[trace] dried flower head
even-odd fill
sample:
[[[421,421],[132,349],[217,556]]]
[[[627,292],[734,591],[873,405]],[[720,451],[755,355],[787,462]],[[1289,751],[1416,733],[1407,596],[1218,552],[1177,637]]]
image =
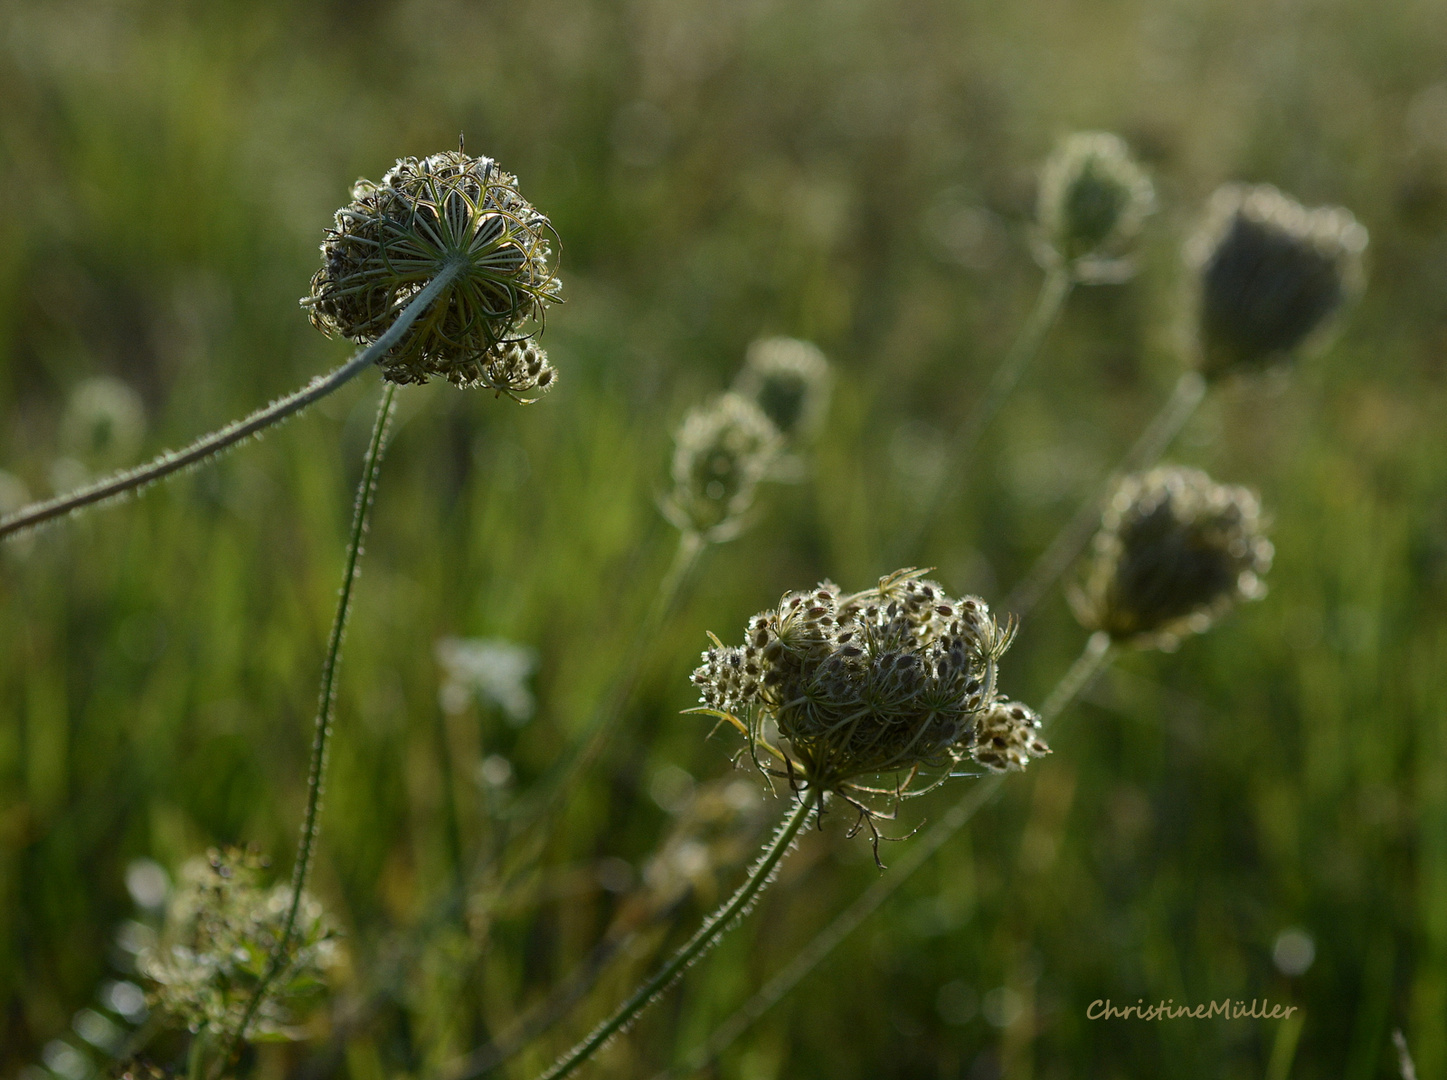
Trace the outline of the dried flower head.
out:
[[[402,158],[376,183],[358,180],[351,203],[339,211],[322,244],[323,262],[304,301],[314,325],[326,333],[367,345],[386,332],[405,305],[448,265],[461,265],[461,271],[380,362],[386,379],[399,383],[420,383],[437,374],[460,386],[482,386],[513,395],[548,387],[554,376],[539,348],[521,343],[541,324],[546,304],[560,300],[548,219],[519,195],[516,177],[500,169],[492,159],[448,151],[423,158]]]
[[[708,405],[688,413],[675,435],[675,449],[672,465],[674,490],[665,502],[665,513],[676,527],[719,541],[732,537],[743,526],[743,517],[752,505],[758,483],[767,476],[779,453],[781,439],[776,427],[752,400],[732,392],[720,395]]]
[[[994,772],[1022,771],[1031,759],[1051,752],[1040,736],[1042,721],[1030,707],[1020,702],[1000,701],[985,709],[978,718],[970,754],[974,761]]]
[[[692,677],[705,711],[729,720],[746,735],[757,763],[760,748],[776,760],[760,767],[768,774],[787,778],[797,789],[838,794],[866,814],[870,813],[848,793],[875,791],[853,783],[859,777],[903,772],[909,774],[883,794],[901,794],[920,770],[950,770],[972,754],[979,718],[996,704],[996,667],[1011,639],[1012,627],[1001,627],[978,597],[952,598],[918,570],[902,570],[882,579],[877,588],[846,595],[827,580],[812,591],[787,594],[776,608],[751,618],[744,646],[709,648]],[[767,735],[775,727],[783,747],[772,746]]]
[[[1037,214],[1039,230],[1038,253],[1046,266],[1064,265],[1075,280],[1086,283],[1123,280],[1133,272],[1133,265],[1125,256],[1155,204],[1154,190],[1149,178],[1117,135],[1100,132],[1080,132],[1065,137],[1043,167],[1040,180]]]
[[[1219,188],[1211,198],[1203,228],[1186,246],[1187,262],[1197,270],[1197,330],[1201,372],[1208,378],[1260,368],[1289,357],[1329,323],[1330,318],[1358,293],[1363,279],[1362,256],[1368,242],[1368,231],[1346,210],[1335,206],[1308,210],[1270,185],[1251,186],[1232,184]]]
[[[266,862],[248,850],[211,850],[205,859],[194,859],[182,868],[180,885],[172,898],[159,942],[138,957],[140,972],[154,984],[153,1002],[194,1032],[204,1029],[221,1036],[235,1033],[257,987],[265,975],[285,925],[292,892],[288,885],[263,886]],[[324,993],[326,971],[336,960],[336,943],[318,902],[304,894],[285,962],[252,1020],[247,1035],[264,1039],[290,1038],[298,1010]]]
[[[1236,601],[1260,598],[1266,592],[1260,578],[1270,567],[1273,547],[1262,533],[1262,516],[1257,496],[1246,488],[1216,484],[1203,471],[1165,466],[1121,481],[1107,506],[1094,545],[1094,559],[1083,589],[1072,597],[1079,616],[1088,629],[1107,632],[1114,640],[1147,646],[1170,647],[1184,634],[1204,631]]]
[[[756,340],[748,348],[744,366],[735,382],[734,390],[755,402],[783,436],[790,439],[804,438],[817,431],[826,413],[831,386],[831,374],[828,362],[821,350],[812,343],[788,337],[774,337]]]

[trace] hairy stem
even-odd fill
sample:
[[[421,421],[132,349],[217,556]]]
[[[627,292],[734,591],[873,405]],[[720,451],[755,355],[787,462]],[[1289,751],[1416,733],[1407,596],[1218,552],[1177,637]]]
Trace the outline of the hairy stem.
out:
[[[681,1063],[662,1072],[653,1080],[675,1080],[705,1068],[796,986],[967,823],[1003,787],[1004,775],[994,775],[975,785],[931,827],[907,847],[905,854],[841,913]],[[1080,694],[1115,653],[1108,635],[1096,632],[1050,694],[1039,715],[1047,727]]]
[[[503,889],[531,864],[527,845],[543,836],[541,828],[553,819],[552,811],[571,789],[571,782],[606,746],[608,736],[616,727],[633,694],[652,645],[685,594],[708,543],[695,532],[683,532],[669,568],[658,586],[649,611],[633,638],[608,697],[592,714],[585,732],[569,754],[506,815],[513,829],[503,845],[479,858],[474,867],[474,877],[483,875],[512,856],[512,865],[503,871]],[[466,901],[466,881],[458,881],[409,929],[404,943],[388,953],[386,973],[375,980],[380,985],[390,985],[401,979],[400,967],[403,957],[413,956],[429,936],[455,919]],[[373,992],[348,1023],[364,1026],[385,997],[382,991]],[[475,1058],[486,1061],[492,1048],[479,1048],[456,1068],[483,1071],[466,1064]],[[333,1045],[345,1044],[347,1031],[333,1031]]]
[[[560,1080],[571,1073],[614,1036],[622,1031],[690,965],[716,944],[771,880],[777,867],[817,805],[814,799],[799,799],[764,848],[746,880],[726,903],[705,920],[693,937],[664,965],[583,1040],[540,1076],[538,1080]]]
[[[462,263],[448,263],[421,292],[412,299],[382,336],[333,372],[317,377],[300,389],[197,440],[180,451],[166,451],[148,463],[107,476],[77,490],[20,509],[0,519],[0,540],[96,504],[115,500],[204,461],[286,419],[328,395],[371,366],[400,340],[416,318],[462,269]]]
[[[930,485],[917,511],[917,525],[903,534],[893,557],[888,562],[892,566],[916,557],[916,551],[936,522],[940,509],[962,489],[969,464],[985,431],[1042,347],[1047,335],[1058,319],[1071,293],[1074,282],[1068,268],[1062,266],[1048,270],[1029,314],[1018,335],[994,372],[985,389],[953,436],[941,469]]]
[[[1204,398],[1207,388],[1205,380],[1195,371],[1187,371],[1179,377],[1171,395],[1136,442],[1091,498],[1085,501],[1002,604],[1001,609],[1022,617],[1030,611],[1080,554],[1097,528],[1103,502],[1123,477],[1153,465],[1169,446]]]
[[[292,896],[280,937],[272,953],[267,971],[253,994],[232,1041],[229,1059],[242,1047],[247,1028],[273,982],[285,964],[315,849],[335,705],[336,681],[355,582],[358,578],[364,539],[375,494],[378,473],[395,404],[396,385],[388,381],[383,392],[358,485],[342,583],[324,661],[309,773],[307,803],[293,874]]]

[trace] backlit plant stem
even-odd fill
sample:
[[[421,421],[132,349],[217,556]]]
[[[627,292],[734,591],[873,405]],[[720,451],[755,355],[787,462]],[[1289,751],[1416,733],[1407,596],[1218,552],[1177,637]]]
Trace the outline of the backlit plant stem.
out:
[[[560,1080],[571,1073],[617,1034],[621,1032],[689,966],[716,944],[772,879],[777,867],[818,804],[815,799],[797,799],[793,808],[764,848],[746,880],[726,903],[705,920],[693,937],[657,972],[647,980],[609,1017],[595,1028],[592,1033],[555,1063],[537,1080]]]
[[[334,713],[337,676],[354,587],[357,578],[378,474],[395,405],[396,384],[387,382],[381,399],[358,486],[342,584],[324,662],[309,773],[307,803],[293,875],[292,896],[282,933],[273,951],[266,974],[257,986],[234,1036],[228,1058],[233,1058],[244,1042],[246,1030],[274,980],[284,966],[315,849]]]
[[[1083,502],[1070,522],[1064,527],[1002,603],[1001,609],[1022,617],[1030,612],[1048,590],[1066,571],[1083,550],[1098,526],[1103,502],[1124,476],[1143,470],[1156,463],[1200,405],[1208,388],[1206,381],[1196,371],[1187,371],[1179,377],[1171,395],[1115,469],[1098,487],[1092,497]]]
[[[146,464],[110,475],[77,490],[22,508],[0,519],[0,540],[93,505],[114,500],[207,460],[239,442],[281,422],[341,387],[373,364],[399,342],[422,311],[451,283],[465,265],[458,260],[444,265],[430,283],[409,302],[382,336],[334,371],[316,378],[300,389],[197,440],[180,451],[167,451]]]
[[[945,460],[917,510],[917,526],[906,534],[899,547],[899,555],[906,561],[915,557],[915,552],[935,523],[941,508],[961,490],[972,458],[985,431],[1042,347],[1046,336],[1057,321],[1073,289],[1074,281],[1070,269],[1064,264],[1048,269],[1031,311],[1019,334],[993,374],[986,388],[952,438]],[[890,558],[889,565],[900,562],[902,558]]]
[[[975,785],[931,827],[906,847],[905,854],[869,887],[679,1065],[663,1071],[653,1080],[676,1080],[705,1068],[796,986],[964,826],[999,791],[1006,777],[997,773]],[[1079,695],[1117,653],[1109,636],[1098,632],[1089,638],[1084,649],[1054,688],[1039,713],[1042,726],[1048,726]]]

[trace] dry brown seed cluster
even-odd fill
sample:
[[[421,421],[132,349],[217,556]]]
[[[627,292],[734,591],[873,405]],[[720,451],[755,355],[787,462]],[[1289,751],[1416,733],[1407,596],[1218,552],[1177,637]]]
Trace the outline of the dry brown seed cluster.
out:
[[[758,483],[765,478],[780,452],[780,436],[774,425],[752,400],[735,393],[724,393],[708,405],[688,413],[676,433],[672,472],[674,488],[664,507],[674,526],[714,540],[728,539],[743,525],[743,517],[752,505]]]
[[[1133,272],[1133,266],[1125,257],[1156,202],[1152,182],[1118,136],[1101,132],[1080,132],[1066,137],[1047,161],[1041,173],[1037,214],[1040,233],[1038,250],[1045,265],[1065,265],[1074,279],[1085,283],[1123,280]]]
[[[735,382],[734,388],[737,393],[754,401],[786,439],[802,439],[814,434],[822,423],[828,406],[831,384],[831,374],[828,362],[821,350],[810,342],[786,337],[775,337],[756,340],[748,348],[744,365]]]
[[[1266,592],[1260,578],[1270,567],[1274,549],[1264,535],[1260,504],[1254,493],[1242,487],[1215,484],[1205,473],[1194,469],[1163,467],[1123,480],[1108,503],[1094,546],[1094,558],[1083,590],[1074,596],[1077,612],[1088,629],[1104,631],[1117,641],[1170,648],[1184,634],[1204,631],[1237,601],[1260,598]]]
[[[322,245],[323,262],[304,301],[314,325],[328,334],[369,344],[386,332],[405,305],[447,265],[461,265],[461,271],[380,362],[386,378],[396,383],[419,383],[440,375],[461,386],[485,386],[514,395],[548,387],[553,373],[538,349],[526,358],[504,355],[540,325],[546,304],[559,301],[560,283],[554,271],[551,223],[518,193],[516,178],[485,157],[471,157],[459,151],[399,160],[377,184],[363,179],[354,186],[352,203],[340,210]]]
[[[172,899],[159,943],[139,956],[140,972],[154,984],[153,1001],[193,1032],[204,1030],[223,1036],[234,1034],[270,964],[271,955],[282,934],[293,890],[283,883],[266,889],[262,884],[267,863],[252,853],[238,848],[209,852],[206,859],[195,859],[182,868],[180,887]],[[247,1035],[288,1039],[299,1008],[315,999],[323,991],[326,972],[337,959],[334,937],[318,902],[304,894],[285,963],[250,1023]]]
[[[1051,753],[1040,735],[1042,721],[1030,707],[1019,702],[1001,701],[983,711],[977,720],[974,740],[970,753],[974,761],[994,772],[1020,771],[1026,767],[1030,759]]]
[[[980,598],[950,598],[939,584],[923,579],[923,571],[901,570],[881,580],[877,588],[847,595],[827,581],[812,591],[787,594],[778,607],[750,619],[743,647],[712,647],[692,676],[705,709],[733,717],[747,733],[757,761],[760,747],[779,759],[765,771],[789,778],[799,788],[844,793],[858,777],[924,769],[949,770],[970,756],[975,744],[978,717],[996,704],[996,667],[1012,636],[1011,628],[999,626]],[[773,748],[766,739],[770,726],[776,727],[785,748]]]
[[[1345,208],[1325,207],[1308,210],[1270,185],[1252,186],[1231,184],[1220,188],[1212,197],[1203,229],[1187,244],[1187,261],[1197,269],[1199,361],[1203,375],[1213,379],[1234,371],[1258,369],[1291,356],[1359,291],[1363,279],[1362,256],[1368,242],[1368,233]]]

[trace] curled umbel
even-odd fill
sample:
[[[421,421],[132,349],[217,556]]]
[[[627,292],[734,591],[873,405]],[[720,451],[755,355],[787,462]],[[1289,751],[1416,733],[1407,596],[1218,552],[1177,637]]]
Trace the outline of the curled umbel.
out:
[[[1306,208],[1270,185],[1228,184],[1217,190],[1211,198],[1204,225],[1187,246],[1187,260],[1197,269],[1196,299],[1198,362],[1203,375],[1212,380],[1231,373],[1258,370],[1286,359],[1327,331],[1334,317],[1359,293],[1364,277],[1362,262],[1369,235],[1348,210],[1338,207]]]
[[[861,790],[850,782],[862,776],[929,770],[948,772],[969,759],[997,771],[1023,768],[1029,758],[1047,752],[1038,735],[1038,720],[1028,707],[1000,699],[996,687],[996,665],[1011,641],[1012,629],[998,624],[983,601],[975,597],[954,598],[917,570],[901,570],[881,580],[877,588],[847,595],[827,580],[812,590],[787,594],[776,608],[750,618],[743,646],[710,648],[692,677],[706,711],[727,717],[746,733],[757,758],[770,774],[788,776],[797,786],[819,792]],[[767,740],[774,729],[785,745],[775,748]],[[759,748],[774,758],[770,763],[759,760]]]
[[[1257,495],[1243,487],[1217,484],[1203,471],[1188,468],[1162,467],[1121,480],[1106,508],[1085,584],[1072,598],[1078,614],[1088,629],[1105,632],[1116,642],[1169,648],[1184,635],[1203,631],[1238,601],[1256,599],[1266,593],[1261,579],[1272,563],[1273,547],[1263,533],[1263,517]]]
[[[420,383],[439,375],[460,386],[481,386],[514,396],[550,388],[555,376],[545,354],[530,340],[540,327],[546,306],[560,299],[549,220],[518,193],[517,180],[489,158],[448,151],[423,158],[402,158],[378,182],[358,181],[351,202],[339,211],[322,244],[323,263],[303,301],[314,325],[328,334],[367,344],[381,338],[408,303],[447,267],[455,273],[439,297],[379,361],[386,379],[399,383]]]

